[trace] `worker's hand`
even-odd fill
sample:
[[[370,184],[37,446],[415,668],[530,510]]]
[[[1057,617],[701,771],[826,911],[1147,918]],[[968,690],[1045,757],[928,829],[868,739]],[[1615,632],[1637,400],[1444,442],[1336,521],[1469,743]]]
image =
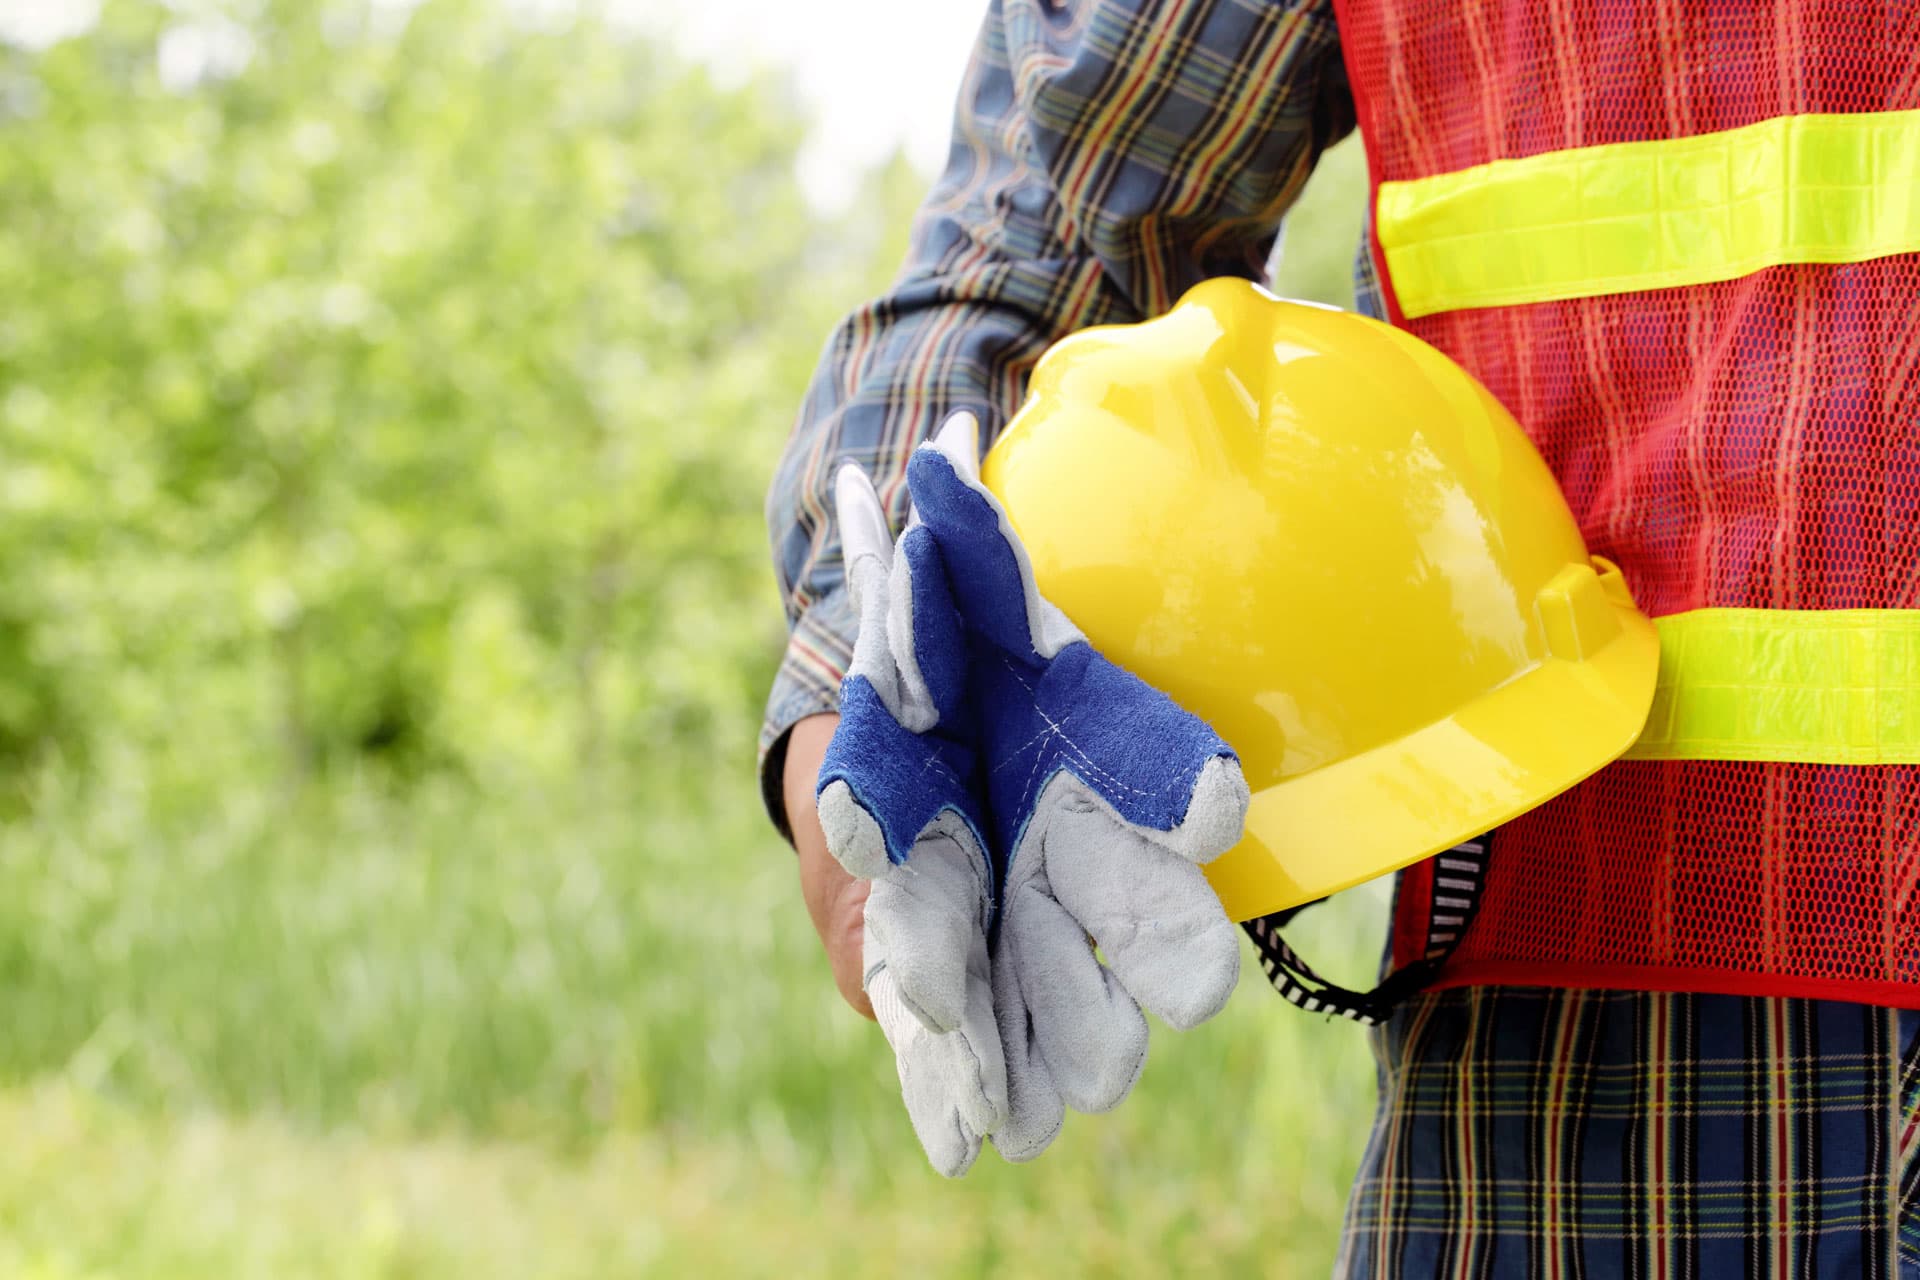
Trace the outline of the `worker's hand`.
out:
[[[942,678],[937,662],[923,664],[915,642],[916,624],[945,597],[936,576],[918,575],[904,554],[896,555],[881,505],[866,474],[846,467],[836,480],[837,510],[860,629],[842,695],[841,715],[818,771],[817,810],[827,850],[847,873],[868,883],[861,942],[861,986],[893,1051],[910,1120],[933,1166],[945,1176],[958,1176],[971,1166],[986,1136],[1007,1118],[1007,1082],[988,969],[988,938],[993,902],[993,870],[985,847],[978,758],[956,727],[960,689]]]
[[[837,715],[816,715],[797,722],[790,730],[782,781],[785,808],[796,849],[803,899],[829,960],[836,985],[848,1004],[865,1018],[874,1018],[873,1007],[862,987],[862,949],[869,882],[850,875],[830,854],[815,806],[815,790],[829,740],[840,720]]]
[[[999,504],[979,481],[976,427],[970,415],[957,415],[909,462],[909,484],[917,519],[902,538],[901,551],[917,586],[944,571],[941,593],[915,592],[914,624],[956,627],[955,638],[919,645],[925,684],[963,686],[986,776],[992,840],[1002,880],[992,985],[1008,1075],[1010,1117],[992,1136],[1003,1157],[1029,1160],[1053,1141],[1067,1106],[1091,1113],[1123,1101],[1144,1065],[1149,1035],[1141,1007],[1180,1029],[1216,1014],[1230,995],[1240,970],[1237,934],[1198,867],[1238,841],[1250,795],[1236,756],[1206,724],[1095,652],[1069,620],[1039,594],[1027,556]]]

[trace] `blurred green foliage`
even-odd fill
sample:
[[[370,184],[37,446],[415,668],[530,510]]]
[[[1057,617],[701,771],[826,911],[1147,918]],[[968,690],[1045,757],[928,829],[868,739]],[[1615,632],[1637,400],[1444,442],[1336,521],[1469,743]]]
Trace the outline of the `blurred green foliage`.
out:
[[[838,302],[874,279],[871,247],[809,211],[790,178],[801,118],[773,83],[724,90],[656,45],[589,21],[543,26],[501,4],[443,0],[418,6],[278,0],[189,8],[116,0],[89,33],[40,53],[0,52],[0,429],[5,444],[0,746],[12,760],[99,748],[103,731],[142,752],[189,742],[201,766],[255,773],[268,743],[292,772],[371,760],[405,771],[452,766],[477,779],[555,777],[587,763],[659,747],[739,758],[777,633],[757,512],[770,459]]]
[[[506,0],[108,0],[92,27],[43,50],[0,45],[0,774],[0,1273],[45,1276],[834,1275],[1139,1274],[1324,1271],[1371,1100],[1372,1069],[1359,1033],[1292,1013],[1250,980],[1222,1020],[1188,1036],[1160,1036],[1140,1092],[1112,1118],[1079,1118],[1043,1161],[944,1184],[927,1170],[902,1116],[885,1045],[839,1004],[752,779],[752,739],[781,634],[759,511],[767,475],[822,340],[840,311],[885,282],[925,179],[899,162],[871,175],[851,213],[828,217],[803,202],[792,175],[805,115],[777,78],[725,86],[638,29]],[[1359,173],[1350,149],[1329,165],[1288,238],[1281,288],[1340,301],[1353,242]],[[1381,914],[1372,897],[1321,912],[1320,939],[1364,978]]]

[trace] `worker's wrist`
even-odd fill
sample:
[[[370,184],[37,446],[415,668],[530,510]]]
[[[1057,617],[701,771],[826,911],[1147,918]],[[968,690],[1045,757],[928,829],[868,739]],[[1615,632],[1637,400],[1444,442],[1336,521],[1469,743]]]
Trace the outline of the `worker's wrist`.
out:
[[[779,810],[775,821],[792,844],[818,827],[814,804],[814,791],[827,746],[839,721],[837,712],[807,716],[796,722],[780,740],[781,753],[777,762],[770,751],[763,775],[764,785],[778,793]]]
[[[793,826],[785,794],[784,772],[792,750],[793,726],[810,717],[838,712],[840,682],[851,653],[855,627],[845,587],[837,587],[808,606],[798,617],[769,695],[761,732],[760,775],[762,801],[772,824],[792,844]]]

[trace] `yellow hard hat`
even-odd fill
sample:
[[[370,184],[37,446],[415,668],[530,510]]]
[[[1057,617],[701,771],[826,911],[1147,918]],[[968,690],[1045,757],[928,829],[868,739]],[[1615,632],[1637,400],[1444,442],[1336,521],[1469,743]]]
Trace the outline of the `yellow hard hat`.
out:
[[[983,461],[983,476],[1030,553],[1039,587],[1106,655],[1207,720],[1239,753],[1253,794],[1243,842],[1206,869],[1230,915],[1242,920],[1304,902],[1405,866],[1491,829],[1556,795],[1624,752],[1643,729],[1654,689],[1659,643],[1614,566],[1590,555],[1555,480],[1512,417],[1480,384],[1442,354],[1401,330],[1356,315],[1279,300],[1247,281],[1221,279],[1198,285],[1168,314],[1143,324],[1087,329],[1053,346],[1035,369],[1028,400]]]

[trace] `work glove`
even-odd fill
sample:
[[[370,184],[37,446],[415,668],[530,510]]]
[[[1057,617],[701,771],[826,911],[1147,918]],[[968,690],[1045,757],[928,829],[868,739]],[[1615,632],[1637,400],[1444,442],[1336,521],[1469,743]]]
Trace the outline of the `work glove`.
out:
[[[1029,559],[998,500],[980,483],[976,422],[958,413],[911,458],[908,475],[914,515],[898,549],[890,616],[904,702],[926,708],[983,779],[998,906],[991,984],[1008,1089],[1008,1116],[989,1132],[1001,1155],[1015,1161],[1036,1157],[1059,1132],[1066,1108],[1096,1113],[1119,1105],[1140,1076],[1149,1043],[1142,1007],[1176,1028],[1189,1029],[1220,1011],[1240,972],[1237,934],[1199,868],[1240,838],[1250,793],[1234,753],[1206,724],[1095,651],[1069,619],[1039,594]]]
[[[893,1053],[909,1118],[934,1168],[945,1176],[958,1176],[972,1166],[986,1134],[1003,1124],[1008,1112],[1007,1079],[989,977],[989,931],[994,898],[993,866],[985,845],[984,795],[977,751],[959,713],[963,690],[953,683],[928,686],[918,657],[919,637],[949,642],[958,630],[952,617],[923,617],[946,593],[931,589],[915,593],[910,560],[892,542],[881,504],[867,475],[849,465],[836,476],[836,502],[851,593],[861,624],[842,693],[841,720],[828,747],[818,782],[817,806],[830,852],[851,875],[871,881],[864,916],[863,986]]]

